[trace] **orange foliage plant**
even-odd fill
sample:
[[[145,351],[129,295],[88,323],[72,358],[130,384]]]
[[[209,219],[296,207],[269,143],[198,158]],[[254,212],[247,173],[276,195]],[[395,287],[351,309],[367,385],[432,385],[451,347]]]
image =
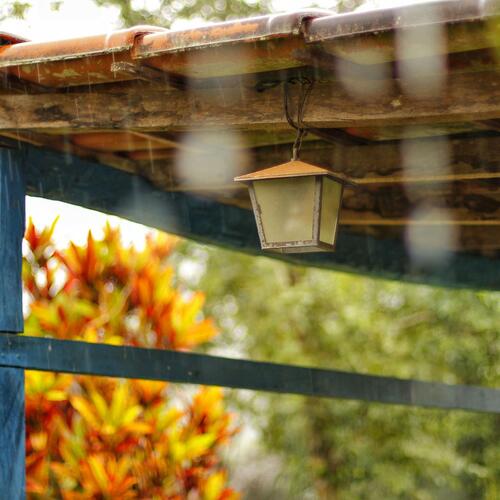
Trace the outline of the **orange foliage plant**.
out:
[[[220,451],[235,432],[232,417],[225,409],[221,390],[214,388],[202,388],[192,397],[172,392],[174,387],[162,382],[126,380],[36,372],[26,372],[26,433],[27,489],[29,498],[96,499],[175,499],[228,500],[238,498],[237,493],[227,487],[227,473],[221,464]],[[54,226],[39,231],[30,220],[27,232],[23,276],[29,307],[24,329],[27,335],[165,349],[190,349],[211,339],[218,333],[211,320],[202,317],[203,294],[183,294],[173,285],[173,269],[165,262],[176,243],[175,238],[163,235],[148,238],[143,251],[122,245],[119,230],[106,226],[103,239],[96,239],[89,233],[86,245],[71,244],[61,252],[55,248],[52,237]]]

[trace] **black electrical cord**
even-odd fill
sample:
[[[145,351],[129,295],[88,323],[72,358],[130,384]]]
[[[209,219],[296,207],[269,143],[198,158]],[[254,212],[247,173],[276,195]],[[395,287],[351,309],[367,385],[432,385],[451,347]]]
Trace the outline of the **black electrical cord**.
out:
[[[314,85],[314,80],[304,77],[288,79],[284,84],[284,106],[286,118],[289,125],[297,131],[297,135],[292,148],[292,161],[298,160],[303,139],[307,133],[307,128],[303,121],[306,104]],[[297,109],[297,119],[295,123],[291,116],[289,102],[290,92],[290,85],[298,84],[300,84],[300,94]]]

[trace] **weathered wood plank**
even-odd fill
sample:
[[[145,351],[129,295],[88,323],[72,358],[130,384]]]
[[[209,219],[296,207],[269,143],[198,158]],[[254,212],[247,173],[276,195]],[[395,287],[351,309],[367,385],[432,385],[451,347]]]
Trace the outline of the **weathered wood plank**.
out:
[[[453,183],[421,183],[408,186],[394,185],[377,187],[373,185],[360,187],[356,189],[346,189],[343,201],[343,207],[341,215],[341,223],[355,225],[414,225],[433,226],[445,224],[479,226],[500,226],[500,191],[498,182],[470,181]]]
[[[72,143],[71,138],[66,135],[45,134],[31,131],[9,131],[1,133],[1,136],[41,147],[45,147],[49,149],[59,151],[67,155],[77,155],[83,158],[89,158],[125,171],[132,172],[136,172],[136,165],[128,158],[111,153],[104,152],[82,147]]]
[[[483,226],[498,226],[500,222],[500,159],[497,153],[500,149],[500,136],[413,139],[400,143],[393,142],[354,146],[333,146],[316,141],[304,144],[301,154],[302,159],[327,167],[346,176],[360,187],[345,191],[341,223],[349,225],[428,225],[445,224]],[[218,160],[210,150],[193,156],[192,161],[194,165],[206,165],[207,170],[200,168],[199,175],[183,178],[174,158],[150,161],[137,161],[138,171],[159,187],[168,191],[183,192],[199,192],[224,202],[250,208],[245,186],[240,186],[233,182],[231,172],[213,172],[210,166],[218,166]],[[254,148],[247,166],[248,171],[256,170],[287,161],[290,157],[290,146]],[[444,209],[438,220],[413,221],[411,214],[417,206],[432,206]]]
[[[25,409],[24,386],[24,370],[17,368],[6,368],[0,367],[0,498],[12,500],[25,500]]]
[[[472,202],[482,204],[486,203],[490,206],[496,202],[498,208],[485,213],[476,211],[467,206],[457,208],[446,202],[439,203],[435,202],[425,203],[425,195],[420,198],[424,201],[414,203],[413,210],[419,207],[428,208],[427,217],[422,217],[422,213],[418,212],[416,216],[412,216],[412,205],[397,206],[398,202],[389,210],[385,209],[383,214],[380,208],[384,196],[379,197],[374,193],[363,193],[358,197],[362,200],[358,203],[356,199],[359,193],[351,192],[351,197],[344,198],[339,223],[344,226],[446,226],[495,227],[500,228],[500,202],[494,198],[484,198],[479,195]],[[227,197],[215,194],[206,188],[204,190],[199,187],[198,192],[222,202],[228,203]],[[237,198],[229,200],[230,204],[252,210],[250,200]],[[482,249],[479,241],[475,249]],[[177,189],[172,192],[180,192],[188,190]],[[435,212],[431,211],[434,205]],[[345,189],[344,194],[349,192]],[[458,252],[462,249],[457,247]]]
[[[485,227],[464,225],[453,227],[450,233],[453,237],[445,242],[445,247],[441,246],[441,248],[447,251],[482,255],[489,258],[498,259],[500,248],[500,226],[493,226]],[[370,236],[385,239],[389,238],[394,239],[405,239],[408,228],[402,225],[380,226],[359,226],[351,225],[348,230],[361,234],[369,234]],[[439,234],[436,228],[429,227],[429,233],[434,235]],[[439,249],[437,238],[433,238],[433,242]]]
[[[376,142],[364,145],[331,145],[318,140],[304,142],[300,155],[303,160],[325,167],[350,178],[361,185],[381,184],[413,184],[439,182],[494,180],[500,178],[500,135],[423,138],[411,139],[401,142]],[[165,182],[165,188],[177,185],[176,172],[176,163],[179,153],[171,150],[167,152],[161,150],[150,153],[133,154],[137,167],[136,171],[149,178],[160,186]],[[248,160],[244,174],[287,161],[291,158],[291,144],[278,144],[272,146],[258,147],[248,151]],[[198,191],[203,189],[210,181],[213,185],[208,188],[238,190],[242,187],[233,182],[231,168],[226,175],[212,179],[213,175],[208,179],[201,175],[192,184]],[[218,158],[214,158],[214,145],[205,149],[200,148],[198,155],[192,154],[196,165],[217,165]],[[180,189],[188,189],[192,186],[179,186]]]
[[[283,111],[282,86],[259,93],[254,88],[244,87],[236,89],[211,89],[186,92],[177,90],[137,89],[131,88],[113,93],[78,93],[0,96],[0,130],[53,129],[67,128],[76,129],[120,129],[153,130],[198,129],[206,127],[238,127],[245,128],[288,127]],[[380,126],[425,123],[443,123],[494,119],[500,117],[500,90],[498,72],[454,75],[440,94],[427,99],[412,99],[403,93],[395,80],[389,80],[377,95],[360,93],[355,98],[350,94],[349,83],[318,83],[313,90],[305,115],[305,121],[309,126],[335,128]]]
[[[10,366],[19,366],[47,371],[54,370],[65,373],[166,381],[179,383],[198,384],[330,398],[350,399],[392,404],[500,413],[500,390],[480,386],[443,384],[438,382],[427,382],[411,379],[402,379],[292,365],[286,365],[165,350],[140,348],[44,338],[18,337],[10,341],[0,340],[0,348],[4,348],[6,352],[4,363]]]
[[[22,261],[21,247],[24,230],[24,185],[21,173],[20,156],[18,152],[0,149],[0,332],[19,332],[23,331],[21,267]],[[0,499],[25,499],[25,427],[24,396],[24,369],[0,368]]]
[[[24,186],[22,176],[21,167],[19,163],[19,153],[0,148],[0,332],[23,332],[21,271],[22,261],[21,245],[24,232],[25,216]]]
[[[500,218],[485,220],[472,218],[468,212],[463,216],[457,211],[446,211],[442,218],[434,219],[415,219],[402,217],[396,218],[388,218],[382,217],[378,212],[358,212],[347,210],[342,210],[340,218],[340,224],[350,226],[422,226],[445,226],[449,225],[456,226],[500,227]]]
[[[392,183],[396,180],[404,178],[405,182],[418,182],[432,180],[438,181],[492,179],[500,176],[500,135],[487,135],[475,137],[453,137],[419,138],[396,142],[395,141],[374,143],[366,145],[332,146],[319,141],[305,142],[300,153],[302,159],[331,169],[365,183]],[[257,148],[252,151],[251,167],[256,170],[286,161],[290,158],[291,147],[285,144],[276,146]],[[155,162],[156,166],[161,166],[160,162]],[[409,168],[405,169],[405,161]],[[146,163],[139,166],[147,167]]]

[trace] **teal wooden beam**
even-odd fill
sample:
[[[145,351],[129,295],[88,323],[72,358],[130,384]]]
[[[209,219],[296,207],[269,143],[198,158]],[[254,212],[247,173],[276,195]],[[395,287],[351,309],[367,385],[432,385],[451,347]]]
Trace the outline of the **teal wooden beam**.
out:
[[[392,239],[381,239],[349,232],[345,227],[340,229],[335,253],[301,254],[281,255],[261,252],[253,212],[186,193],[164,192],[141,177],[74,156],[23,145],[25,172],[27,183],[27,194],[74,204],[111,214],[202,242],[230,248],[257,255],[263,255],[299,264],[399,280],[452,287],[500,290],[500,267],[498,258],[492,258],[460,254],[454,254],[438,269],[415,268],[412,264],[403,241]]]
[[[28,369],[87,375],[165,381],[179,383],[216,386],[318,397],[348,399],[378,403],[437,408],[448,410],[456,409],[500,414],[500,390],[485,387],[447,384],[315,368],[212,356],[202,354],[124,346],[118,346],[26,336],[11,336],[0,339],[0,366],[22,367]]]
[[[2,335],[7,336],[23,331],[22,286],[21,272],[22,260],[22,239],[24,234],[25,212],[25,192],[19,153],[0,148],[0,332],[9,332]],[[25,408],[24,385],[24,368],[0,368],[0,499],[16,500],[25,498]]]

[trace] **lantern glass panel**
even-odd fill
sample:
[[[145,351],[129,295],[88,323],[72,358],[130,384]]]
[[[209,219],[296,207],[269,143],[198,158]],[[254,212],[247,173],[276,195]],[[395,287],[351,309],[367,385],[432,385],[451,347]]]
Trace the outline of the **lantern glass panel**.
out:
[[[253,182],[256,199],[259,209],[262,227],[266,244],[305,241],[310,241],[314,239],[313,228],[315,193],[315,176],[261,180]]]
[[[320,232],[320,241],[327,244],[332,245],[334,244],[338,221],[340,205],[342,194],[342,185],[339,183],[329,178],[325,177],[322,180],[323,183],[322,188],[321,213]]]

